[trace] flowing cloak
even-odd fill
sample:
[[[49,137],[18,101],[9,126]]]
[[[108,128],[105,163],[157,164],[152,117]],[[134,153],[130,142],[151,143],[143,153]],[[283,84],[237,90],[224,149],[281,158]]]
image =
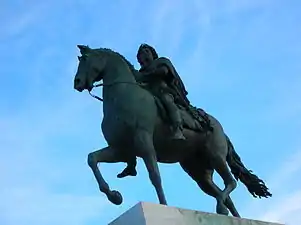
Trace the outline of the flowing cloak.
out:
[[[187,91],[182,80],[181,79],[175,68],[169,59],[164,57],[157,58],[159,59],[154,60],[154,62],[156,65],[156,67],[163,66],[167,67],[169,72],[166,81],[168,86],[174,91],[177,96],[175,97],[179,97],[180,102],[184,102],[185,105],[188,106],[190,105],[190,102],[187,97],[188,92]]]
[[[214,131],[210,123],[210,120],[207,114],[204,110],[191,106],[187,96],[188,93],[179,75],[169,59],[164,57],[160,57],[160,58],[154,60],[150,66],[146,68],[141,68],[139,71],[143,73],[143,71],[153,70],[155,68],[162,66],[164,66],[168,68],[168,74],[166,78],[163,78],[168,86],[168,89],[170,89],[170,91],[174,96],[177,102],[178,103],[179,103],[187,109],[191,114],[194,118],[200,122],[202,128],[206,128],[210,131]]]

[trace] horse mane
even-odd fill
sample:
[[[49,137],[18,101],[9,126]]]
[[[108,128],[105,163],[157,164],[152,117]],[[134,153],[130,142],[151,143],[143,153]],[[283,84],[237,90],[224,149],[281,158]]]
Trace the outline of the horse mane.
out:
[[[133,74],[136,76],[137,72],[138,72],[135,68],[132,63],[127,60],[124,56],[117,52],[112,50],[113,49],[105,48],[100,48],[96,49],[92,49],[98,52],[106,52],[110,54],[115,54],[122,58],[126,63]]]

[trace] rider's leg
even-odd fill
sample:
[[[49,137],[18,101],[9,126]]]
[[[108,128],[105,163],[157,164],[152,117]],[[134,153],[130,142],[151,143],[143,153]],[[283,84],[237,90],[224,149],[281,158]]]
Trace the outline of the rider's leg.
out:
[[[127,166],[122,172],[117,175],[118,178],[122,178],[128,176],[135,176],[137,175],[136,166],[137,164],[136,157],[135,157],[131,158],[131,159],[127,161]]]
[[[185,139],[185,138],[182,132],[182,120],[179,109],[178,108],[174,102],[174,99],[172,95],[170,94],[164,93],[161,95],[161,99],[166,108],[168,112],[168,114],[172,124],[173,134],[173,138],[176,139]]]

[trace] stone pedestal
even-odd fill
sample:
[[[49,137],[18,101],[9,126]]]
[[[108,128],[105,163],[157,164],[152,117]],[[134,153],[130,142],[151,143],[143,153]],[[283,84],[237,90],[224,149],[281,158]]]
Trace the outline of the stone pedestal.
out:
[[[141,202],[136,205],[127,211],[119,217],[110,223],[108,225],[281,225],[281,224],[265,222],[253,220],[245,219],[241,219],[228,216],[224,216],[215,214],[183,209],[173,207],[169,207],[157,204]]]

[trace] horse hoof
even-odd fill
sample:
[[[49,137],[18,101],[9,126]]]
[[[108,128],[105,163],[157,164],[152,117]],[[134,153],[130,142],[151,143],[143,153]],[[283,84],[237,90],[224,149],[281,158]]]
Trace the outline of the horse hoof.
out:
[[[226,206],[222,203],[217,203],[216,209],[216,213],[218,214],[225,215],[229,215],[229,211]]]
[[[114,190],[110,192],[108,196],[108,200],[114,204],[116,205],[120,205],[123,201],[122,195],[118,192],[118,191]]]

